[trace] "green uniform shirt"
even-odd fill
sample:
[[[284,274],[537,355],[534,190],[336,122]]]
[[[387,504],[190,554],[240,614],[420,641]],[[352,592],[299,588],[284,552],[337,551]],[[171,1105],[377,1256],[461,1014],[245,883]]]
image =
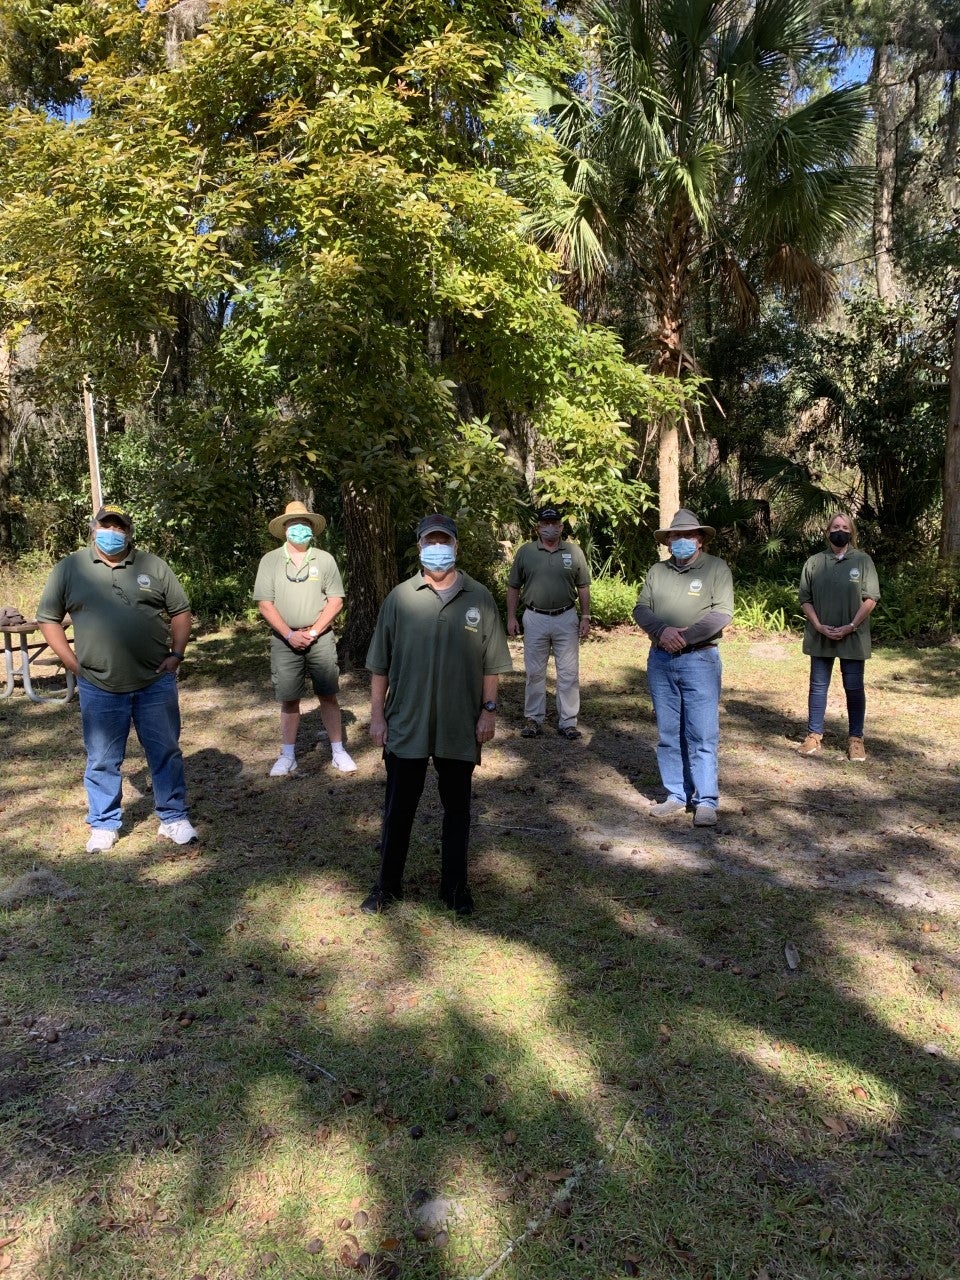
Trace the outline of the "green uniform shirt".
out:
[[[537,540],[525,543],[518,549],[510,571],[508,586],[521,591],[523,604],[541,611],[560,610],[576,603],[578,588],[590,585],[590,573],[583,551],[576,543],[561,539],[554,550],[549,550]]]
[[[856,548],[848,547],[845,555],[839,559],[830,551],[822,551],[808,559],[802,571],[799,590],[799,603],[811,603],[821,623],[830,627],[850,624],[864,599],[880,600],[880,592],[877,572],[870,556]],[[838,657],[864,661],[871,656],[870,617],[860,624],[856,631],[840,640],[832,640],[816,631],[809,619],[806,624],[802,649],[804,654],[817,657]]]
[[[726,615],[727,621],[734,613],[733,581],[730,569],[722,559],[701,552],[692,562],[679,567],[671,559],[653,564],[647,575],[639,597],[638,608],[649,609],[664,626],[688,629],[711,613]],[[721,634],[723,623],[715,632],[694,638],[697,643],[712,640]]]
[[[99,558],[92,546],[67,556],[54,567],[43,589],[37,612],[38,621],[61,623],[68,612],[73,622],[75,652],[82,677],[107,692],[124,693],[143,688],[160,678],[156,669],[170,651],[169,618],[189,610],[189,601],[174,573],[162,559],[139,549],[131,549],[124,560],[114,567]]]
[[[312,625],[319,616],[329,598],[345,598],[345,593],[340,572],[332,556],[327,552],[311,546],[299,569],[290,558],[285,543],[263,556],[258,567],[253,593],[254,600],[272,602],[290,629],[295,630]]]
[[[501,619],[489,590],[466,574],[461,575],[460,589],[445,605],[441,600],[420,571],[396,587],[383,602],[365,665],[374,674],[387,676],[388,688],[385,711],[388,735],[386,750],[399,757],[414,758],[438,757],[478,762],[480,753],[474,730],[481,710],[483,676],[511,672],[512,664]]]

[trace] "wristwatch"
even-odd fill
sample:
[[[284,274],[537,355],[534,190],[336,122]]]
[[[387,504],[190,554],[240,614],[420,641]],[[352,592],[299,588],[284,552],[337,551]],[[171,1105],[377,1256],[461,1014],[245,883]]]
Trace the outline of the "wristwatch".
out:
[[[307,632],[311,639],[316,639],[318,635],[318,632],[312,628]]]
[[[482,710],[489,712],[496,712],[498,704],[494,701],[486,701],[482,703]]]
[[[174,657],[182,662],[184,659],[184,654],[181,652],[170,650],[167,657]]]

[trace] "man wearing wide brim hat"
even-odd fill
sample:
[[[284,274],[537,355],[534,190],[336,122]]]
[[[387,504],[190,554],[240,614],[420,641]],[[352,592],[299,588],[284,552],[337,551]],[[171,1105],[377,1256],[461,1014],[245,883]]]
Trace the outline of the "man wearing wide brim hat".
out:
[[[283,541],[283,545],[261,558],[253,594],[261,615],[271,628],[271,675],[276,699],[280,702],[281,752],[270,770],[270,776],[287,776],[297,771],[296,742],[308,676],[318,698],[320,714],[330,742],[334,768],[347,774],[356,771],[356,765],[343,746],[342,717],[338,700],[339,672],[333,623],[343,608],[345,595],[341,575],[332,556],[313,545],[327,526],[324,516],[311,512],[301,501],[293,501],[267,525],[272,536]]]
[[[734,608],[732,574],[723,559],[706,554],[703,547],[715,534],[715,528],[702,524],[690,509],[679,509],[667,528],[656,530],[657,541],[669,547],[671,557],[650,567],[633,616],[652,641],[647,664],[648,684],[658,726],[657,760],[667,797],[649,810],[652,816],[663,819],[693,809],[695,827],[712,827],[717,822],[719,715],[721,668],[718,644],[725,626],[731,621]]]

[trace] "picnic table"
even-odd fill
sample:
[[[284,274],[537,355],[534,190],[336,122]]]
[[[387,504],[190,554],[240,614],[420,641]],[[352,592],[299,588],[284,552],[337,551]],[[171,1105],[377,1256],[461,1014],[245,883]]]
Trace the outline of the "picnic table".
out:
[[[0,625],[0,634],[3,638],[6,687],[0,691],[0,700],[12,696],[19,678],[28,698],[35,703],[47,702],[66,703],[72,698],[76,687],[75,674],[65,669],[66,688],[63,694],[40,694],[35,690],[31,677],[31,664],[57,668],[63,665],[44,640],[32,640],[28,638],[39,630],[39,623],[34,620],[25,620],[21,623]]]

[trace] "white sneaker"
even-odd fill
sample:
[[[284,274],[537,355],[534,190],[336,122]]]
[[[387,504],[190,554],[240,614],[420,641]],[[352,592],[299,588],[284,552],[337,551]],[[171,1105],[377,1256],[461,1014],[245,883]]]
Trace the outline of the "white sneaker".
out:
[[[157,836],[169,839],[180,845],[188,844],[199,839],[199,834],[187,818],[161,823]]]
[[[274,777],[285,776],[295,772],[297,768],[297,762],[294,756],[281,755],[276,761],[269,771],[269,776]]]
[[[332,764],[338,770],[345,773],[351,773],[356,771],[357,767],[354,761],[344,748],[339,752],[334,752],[332,756]]]
[[[117,843],[118,833],[113,829],[92,828],[90,836],[85,847],[87,853],[107,852]]]

